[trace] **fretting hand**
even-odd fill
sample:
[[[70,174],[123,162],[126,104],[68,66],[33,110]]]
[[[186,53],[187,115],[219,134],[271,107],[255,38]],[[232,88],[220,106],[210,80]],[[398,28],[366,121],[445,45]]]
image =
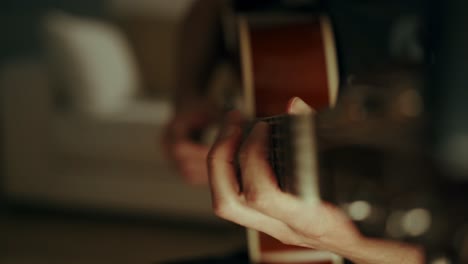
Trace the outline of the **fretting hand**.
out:
[[[233,111],[228,114],[226,122],[208,156],[208,171],[214,211],[218,216],[246,227],[263,232],[287,244],[331,251],[359,263],[423,263],[421,251],[416,247],[400,243],[364,238],[358,231],[353,224],[342,211],[333,205],[323,202],[310,204],[280,190],[267,158],[268,124],[261,122],[257,123],[248,137],[242,142],[242,126],[243,120],[239,112]],[[313,111],[300,98],[294,98],[288,106],[288,114],[299,114]],[[239,157],[241,181],[237,180],[237,170],[235,166],[236,153],[239,148]]]
[[[200,133],[215,121],[215,112],[212,106],[208,102],[194,101],[189,104],[179,108],[173,117],[167,125],[164,137],[162,139],[162,143],[165,149],[167,155],[175,164],[176,168],[186,182],[193,185],[205,185],[208,181],[208,177],[206,165],[206,160],[209,149],[209,146],[193,138],[193,134]]]

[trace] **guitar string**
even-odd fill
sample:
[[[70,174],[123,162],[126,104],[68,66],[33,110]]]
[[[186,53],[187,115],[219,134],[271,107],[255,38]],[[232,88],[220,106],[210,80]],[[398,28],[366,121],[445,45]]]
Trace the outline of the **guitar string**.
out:
[[[286,115],[282,115],[278,116],[274,116],[260,119],[265,122],[266,122],[270,125],[269,146],[269,161],[276,176],[280,188],[286,191],[291,191],[291,184],[293,173],[292,162],[294,158],[292,154],[290,140],[291,135],[290,128],[291,117]]]

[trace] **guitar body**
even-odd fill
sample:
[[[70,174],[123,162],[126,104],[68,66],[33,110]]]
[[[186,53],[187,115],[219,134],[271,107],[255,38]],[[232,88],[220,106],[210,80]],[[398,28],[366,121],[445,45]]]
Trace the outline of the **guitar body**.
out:
[[[239,18],[239,34],[243,88],[243,109],[246,115],[251,118],[260,118],[284,114],[289,99],[295,96],[300,97],[316,110],[332,106],[336,100],[338,88],[338,78],[337,60],[332,30],[329,20],[325,17],[311,17],[296,19],[286,19],[282,18],[270,21],[245,16]],[[278,263],[287,264],[291,263],[310,264],[335,264],[342,263],[341,257],[328,252],[320,251],[299,247],[287,246],[265,234],[252,230],[248,230],[250,258],[253,263]],[[301,169],[297,169],[294,176],[299,179],[300,188],[305,190],[296,194],[307,200],[318,201],[320,197],[318,189],[317,168],[313,139],[307,152],[311,160]],[[306,138],[313,138],[313,128],[308,127],[305,134]]]

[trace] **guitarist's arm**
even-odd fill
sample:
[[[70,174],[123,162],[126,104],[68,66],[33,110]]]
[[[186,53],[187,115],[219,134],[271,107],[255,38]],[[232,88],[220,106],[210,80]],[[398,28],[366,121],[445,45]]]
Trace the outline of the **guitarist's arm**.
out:
[[[192,5],[180,26],[180,33],[177,40],[176,57],[175,101],[178,107],[183,108],[186,104],[190,104],[193,100],[204,96],[214,68],[221,59],[224,53],[224,46],[222,32],[221,17],[221,5],[219,1],[215,0],[196,0]]]
[[[207,184],[207,175],[205,161],[209,148],[195,141],[193,136],[196,131],[202,130],[212,122],[217,112],[204,95],[206,91],[211,74],[217,62],[223,53],[220,18],[220,11],[219,0],[198,0],[193,3],[181,25],[181,30],[178,40],[176,64],[176,72],[174,100],[175,106],[175,112],[167,126],[165,135],[162,140],[168,156],[173,160],[179,172],[188,183],[195,184]]]
[[[265,233],[287,244],[324,250],[333,252],[357,263],[393,264],[410,263],[423,263],[423,253],[418,247],[400,243],[370,239],[362,236],[351,221],[335,206],[324,202],[312,203],[306,203],[289,194],[282,192],[279,188],[272,170],[268,162],[266,153],[268,124],[261,122],[254,127],[251,133],[240,147],[240,167],[241,181],[237,179],[238,174],[235,165],[236,151],[241,143],[242,133],[241,125],[243,121],[239,112],[231,112],[228,116],[226,123],[209,154],[208,167],[214,209],[216,214],[221,217],[236,223]],[[299,113],[307,110],[305,103],[296,99],[290,104],[288,113]]]

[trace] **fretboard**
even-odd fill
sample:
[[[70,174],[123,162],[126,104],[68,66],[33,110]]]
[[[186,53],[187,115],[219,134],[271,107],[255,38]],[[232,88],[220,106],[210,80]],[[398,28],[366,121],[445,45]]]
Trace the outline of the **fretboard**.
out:
[[[261,121],[267,122],[270,126],[269,145],[269,158],[272,168],[276,175],[279,186],[284,191],[311,199],[318,199],[318,191],[317,162],[315,146],[315,139],[313,127],[313,118],[309,115],[280,115],[261,119]]]

